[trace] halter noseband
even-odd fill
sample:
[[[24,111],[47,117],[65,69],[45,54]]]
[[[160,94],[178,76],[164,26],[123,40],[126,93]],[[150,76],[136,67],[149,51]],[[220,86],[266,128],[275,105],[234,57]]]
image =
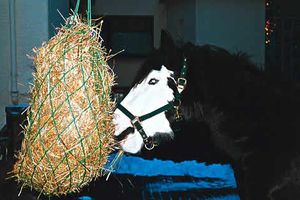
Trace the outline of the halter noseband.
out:
[[[147,150],[151,150],[156,146],[157,146],[153,141],[152,137],[147,136],[142,126],[141,122],[150,118],[156,115],[174,108],[176,109],[176,119],[180,118],[179,109],[181,103],[180,99],[182,91],[185,89],[187,83],[186,76],[187,71],[186,58],[184,58],[183,66],[181,72],[180,76],[177,80],[177,89],[174,100],[155,110],[139,117],[132,114],[132,113],[119,103],[116,107],[127,116],[131,121],[132,126],[139,132],[142,138],[145,145],[144,145]]]

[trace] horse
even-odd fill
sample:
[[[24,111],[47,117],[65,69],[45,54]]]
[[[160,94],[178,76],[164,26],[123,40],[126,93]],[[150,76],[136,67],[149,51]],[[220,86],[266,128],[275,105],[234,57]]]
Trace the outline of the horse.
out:
[[[121,149],[130,154],[138,154],[143,157],[150,158],[171,159],[177,161],[194,159],[210,163],[230,163],[234,169],[240,198],[249,200],[268,199],[294,199],[300,196],[300,153],[298,143],[300,137],[298,124],[300,120],[298,111],[300,103],[298,88],[290,83],[279,83],[273,80],[264,72],[258,69],[246,53],[231,53],[222,48],[211,45],[198,46],[190,43],[177,47],[168,32],[163,32],[161,38],[161,46],[148,57],[138,72],[131,89],[125,97],[118,105],[114,113],[114,122],[116,126],[115,136]]]

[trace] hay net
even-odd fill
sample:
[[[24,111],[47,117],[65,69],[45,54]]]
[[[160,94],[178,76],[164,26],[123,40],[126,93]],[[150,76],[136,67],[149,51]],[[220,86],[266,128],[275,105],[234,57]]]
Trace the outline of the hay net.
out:
[[[34,85],[31,91],[30,106],[28,113],[28,124],[24,129],[24,138],[21,149],[17,156],[17,161],[13,168],[14,175],[22,185],[32,188],[46,195],[57,196],[77,192],[84,186],[102,174],[101,170],[107,162],[107,156],[112,151],[114,126],[112,120],[114,105],[110,98],[111,87],[114,83],[114,75],[107,63],[108,56],[102,46],[102,40],[100,36],[101,27],[91,26],[90,7],[90,1],[88,1],[88,21],[82,21],[77,14],[80,1],[77,1],[77,10],[67,23],[59,29],[58,33],[40,48],[35,50],[34,62],[36,69],[34,76]]]

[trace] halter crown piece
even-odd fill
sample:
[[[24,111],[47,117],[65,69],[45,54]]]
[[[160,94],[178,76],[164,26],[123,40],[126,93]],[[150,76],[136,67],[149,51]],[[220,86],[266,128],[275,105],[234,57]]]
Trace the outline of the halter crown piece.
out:
[[[176,109],[176,119],[182,118],[181,117],[179,110],[179,108],[181,104],[180,100],[182,91],[185,89],[187,82],[186,77],[187,71],[186,58],[184,58],[183,66],[179,77],[177,80],[177,89],[174,100],[155,110],[151,112],[141,116],[136,116],[132,114],[132,113],[119,103],[117,106],[117,110],[118,109],[126,115],[131,121],[132,126],[139,132],[143,140],[145,145],[144,145],[147,150],[152,150],[156,146],[157,146],[153,141],[152,137],[147,136],[142,126],[141,122],[152,117],[156,115],[174,108]]]

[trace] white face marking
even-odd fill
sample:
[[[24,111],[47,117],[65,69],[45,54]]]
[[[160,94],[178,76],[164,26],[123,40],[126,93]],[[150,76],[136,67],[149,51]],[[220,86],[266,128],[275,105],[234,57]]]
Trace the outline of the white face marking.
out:
[[[174,99],[173,91],[168,85],[168,78],[172,78],[171,75],[173,72],[169,70],[163,65],[160,70],[152,70],[144,80],[139,84],[135,87],[131,89],[127,96],[122,100],[121,104],[135,116],[141,116],[145,114],[149,113],[163,106]],[[141,122],[145,132],[149,136],[153,136],[156,132],[163,133],[172,135],[173,132],[167,119],[164,113],[160,113],[142,122]],[[120,143],[121,148],[126,152],[135,154],[139,152],[142,148],[144,144],[141,136],[136,129],[133,134],[130,134],[122,141]],[[130,120],[127,116],[118,109],[114,113],[114,122],[116,126],[115,135],[116,136],[120,135],[123,131],[129,127],[132,127]]]

